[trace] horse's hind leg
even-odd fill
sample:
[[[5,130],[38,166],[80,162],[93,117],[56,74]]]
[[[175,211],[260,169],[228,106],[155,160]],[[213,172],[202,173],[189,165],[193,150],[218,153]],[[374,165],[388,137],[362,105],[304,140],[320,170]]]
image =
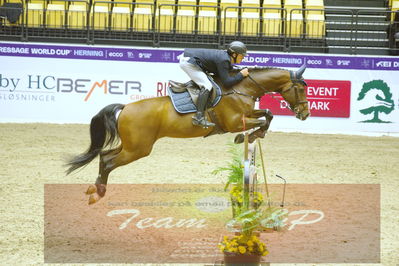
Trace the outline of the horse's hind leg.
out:
[[[95,186],[90,186],[88,190],[90,196],[89,199],[89,204],[93,204],[100,200],[105,194],[106,190],[106,186],[110,172],[120,166],[125,165],[148,155],[149,155],[152,149],[153,144],[146,146],[136,147],[133,151],[121,147],[110,152],[104,155],[100,159],[100,166],[99,175],[96,181]]]
[[[106,167],[106,166],[110,161],[111,160],[117,156],[117,154],[121,152],[122,148],[121,144],[120,146],[114,149],[109,150],[101,152],[100,154],[99,165],[99,173],[95,185],[90,185],[86,192],[86,194],[90,195],[96,193],[96,192],[100,194],[105,194],[105,187],[100,185],[106,185],[108,180],[109,172],[105,171]]]

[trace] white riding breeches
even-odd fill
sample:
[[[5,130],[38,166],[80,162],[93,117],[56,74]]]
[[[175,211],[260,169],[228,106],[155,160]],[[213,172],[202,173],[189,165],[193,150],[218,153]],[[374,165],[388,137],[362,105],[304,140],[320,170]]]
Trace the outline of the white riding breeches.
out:
[[[185,57],[181,55],[179,60],[179,64],[181,68],[198,86],[203,87],[207,90],[211,91],[213,87],[211,82],[209,81],[208,77],[202,70],[199,66],[192,64],[187,61],[191,58],[189,57]]]

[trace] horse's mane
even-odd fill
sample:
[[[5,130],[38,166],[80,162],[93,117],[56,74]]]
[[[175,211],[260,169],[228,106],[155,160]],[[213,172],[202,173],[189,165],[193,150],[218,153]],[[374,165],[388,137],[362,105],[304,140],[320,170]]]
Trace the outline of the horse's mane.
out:
[[[274,67],[260,66],[251,66],[253,67],[248,67],[249,70],[256,70],[254,71],[263,70],[286,70],[286,69]]]

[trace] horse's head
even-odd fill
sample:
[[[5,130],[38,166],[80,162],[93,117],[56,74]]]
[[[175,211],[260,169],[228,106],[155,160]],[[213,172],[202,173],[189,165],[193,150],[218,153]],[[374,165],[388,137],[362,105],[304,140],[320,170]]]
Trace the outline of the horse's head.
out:
[[[283,87],[280,93],[283,97],[288,103],[290,108],[295,114],[297,118],[301,120],[305,120],[310,114],[305,88],[307,85],[302,76],[307,66],[304,64],[296,71],[290,71],[290,82],[287,83],[287,86]]]

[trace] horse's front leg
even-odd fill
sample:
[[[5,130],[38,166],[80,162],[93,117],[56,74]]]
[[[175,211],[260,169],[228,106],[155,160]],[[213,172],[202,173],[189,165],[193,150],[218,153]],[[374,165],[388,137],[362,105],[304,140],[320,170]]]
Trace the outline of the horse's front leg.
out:
[[[248,139],[251,144],[257,138],[264,138],[265,135],[268,129],[273,118],[273,115],[269,109],[261,109],[259,110],[254,110],[251,117],[248,120],[250,126],[246,127],[246,129],[254,128],[258,127],[260,128],[250,134]],[[244,140],[244,134],[241,133],[236,136],[234,142],[237,144],[242,143]],[[262,118],[260,117],[265,117],[265,119],[259,119],[257,118]]]
[[[263,119],[254,118],[250,117],[246,117],[243,122],[242,127],[240,127],[240,131],[247,130],[259,127],[259,128],[263,128],[267,125],[267,121]],[[238,144],[244,142],[244,135],[245,134],[241,133],[237,135],[234,140],[234,143]],[[254,140],[251,140],[251,144],[253,141]],[[254,133],[257,131],[253,132]]]
[[[265,125],[260,127],[259,129],[252,133],[250,134],[252,135],[256,136],[254,137],[264,138],[265,135],[270,126],[270,124],[273,118],[273,116],[272,112],[268,109],[261,109],[259,110],[254,110],[254,116],[261,117],[265,117],[265,121],[266,121]]]
[[[251,117],[255,118],[259,118],[264,117],[267,119],[271,117],[272,120],[273,115],[269,109],[254,109]]]

